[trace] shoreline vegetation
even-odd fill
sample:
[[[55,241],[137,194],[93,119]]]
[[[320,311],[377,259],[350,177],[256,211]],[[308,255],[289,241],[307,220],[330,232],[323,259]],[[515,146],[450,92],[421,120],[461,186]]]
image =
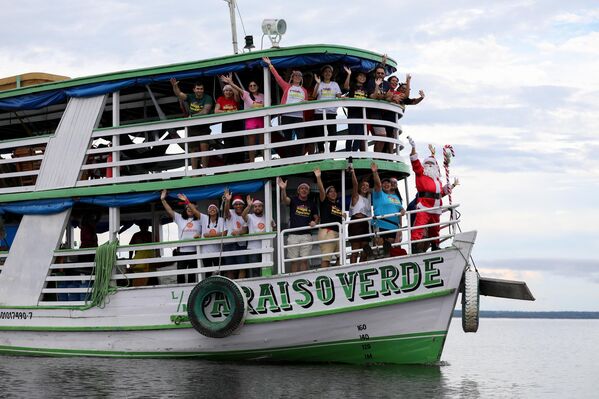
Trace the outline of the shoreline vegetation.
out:
[[[537,312],[525,311],[486,311],[480,310],[480,318],[515,318],[538,319],[599,319],[599,312],[583,311],[541,311]],[[453,317],[461,317],[461,310],[454,310]]]

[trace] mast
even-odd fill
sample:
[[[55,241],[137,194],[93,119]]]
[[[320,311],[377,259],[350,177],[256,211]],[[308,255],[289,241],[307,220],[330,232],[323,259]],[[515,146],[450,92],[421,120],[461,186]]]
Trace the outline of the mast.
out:
[[[238,48],[237,37],[236,24],[235,11],[236,5],[236,1],[234,0],[223,0],[228,3],[229,7],[230,19],[232,35],[232,41],[234,54],[238,54],[239,53]]]

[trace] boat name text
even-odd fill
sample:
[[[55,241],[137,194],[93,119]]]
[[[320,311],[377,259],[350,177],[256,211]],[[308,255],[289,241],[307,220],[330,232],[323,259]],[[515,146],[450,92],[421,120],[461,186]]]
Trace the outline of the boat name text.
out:
[[[423,260],[423,270],[417,262],[405,262],[398,265],[387,265],[375,268],[367,268],[355,271],[337,273],[333,276],[325,275],[318,276],[313,279],[301,278],[261,284],[256,292],[252,288],[244,286],[242,288],[248,300],[249,313],[254,314],[278,313],[292,311],[297,307],[307,309],[312,307],[317,301],[326,306],[333,305],[340,294],[350,303],[362,302],[382,297],[388,297],[417,290],[421,286],[430,289],[445,286],[437,266],[443,262],[443,257],[434,257]],[[216,301],[210,313],[214,316],[228,313],[224,301]]]

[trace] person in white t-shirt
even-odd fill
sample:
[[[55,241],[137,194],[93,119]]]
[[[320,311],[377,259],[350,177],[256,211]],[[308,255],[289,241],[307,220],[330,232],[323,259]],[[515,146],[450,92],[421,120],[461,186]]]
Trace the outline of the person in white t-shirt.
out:
[[[321,68],[322,79],[317,75],[313,76],[317,83],[313,90],[312,96],[317,100],[333,100],[343,95],[337,82],[332,81],[333,73],[333,67],[330,65],[326,65]],[[324,108],[316,109],[314,119],[324,119],[325,115],[327,120],[332,120],[336,119],[337,113],[337,107]],[[326,125],[327,134],[329,137],[336,136],[337,132],[336,124]],[[330,151],[333,152],[336,150],[336,140],[334,139],[330,141]],[[317,143],[320,154],[324,152],[324,142]],[[324,130],[321,130],[321,131],[324,136]]]
[[[166,200],[167,190],[162,190],[161,195],[161,201],[167,213],[177,225],[179,234],[179,240],[189,240],[199,238],[202,230],[198,219],[202,216],[194,204],[183,194],[180,193],[176,196],[185,204],[185,209],[181,214],[174,211]],[[196,254],[196,246],[192,245],[186,245],[178,248],[174,254],[177,256],[184,256]],[[177,270],[194,268],[198,267],[196,259],[190,259],[177,262]],[[179,274],[177,277],[177,283],[185,283],[187,278],[187,282],[192,283],[196,282],[196,274]]]
[[[227,236],[231,237],[239,236],[246,233],[247,225],[242,215],[245,205],[241,195],[233,196],[229,190],[225,188],[224,193],[225,202],[224,207],[225,228],[227,231]],[[243,264],[247,263],[247,255],[233,255],[223,257],[223,264],[228,265]],[[236,251],[245,250],[247,246],[247,241],[225,243],[223,247],[223,251]],[[246,269],[236,271],[234,270],[228,271],[224,274],[229,278],[246,278]],[[233,209],[230,209],[230,204],[232,204]]]
[[[247,229],[249,234],[266,233],[266,222],[264,212],[264,203],[258,199],[253,199],[249,194],[247,197],[247,205],[242,214],[243,218],[247,224]],[[253,240],[248,242],[247,246],[248,250],[250,249],[258,251],[262,248],[264,240]],[[262,253],[253,253],[248,256],[248,263],[258,263],[262,261]],[[255,277],[259,276],[259,269],[253,269],[250,271],[251,277]]]
[[[218,206],[214,203],[210,203],[207,210],[207,214],[202,214],[200,220],[202,231],[202,238],[213,238],[222,237],[227,235],[227,231],[224,226],[224,219],[219,216]],[[222,254],[222,242],[219,240],[213,240],[215,243],[203,245],[201,248],[201,254],[213,254],[215,257],[203,258],[203,266],[208,267],[217,266],[221,264],[220,258]]]

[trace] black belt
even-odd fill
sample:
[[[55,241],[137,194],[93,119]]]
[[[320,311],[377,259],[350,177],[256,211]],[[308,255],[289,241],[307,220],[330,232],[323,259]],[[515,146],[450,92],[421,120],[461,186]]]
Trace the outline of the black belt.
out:
[[[419,199],[420,198],[424,198],[441,199],[441,195],[440,193],[424,192],[418,192]]]

